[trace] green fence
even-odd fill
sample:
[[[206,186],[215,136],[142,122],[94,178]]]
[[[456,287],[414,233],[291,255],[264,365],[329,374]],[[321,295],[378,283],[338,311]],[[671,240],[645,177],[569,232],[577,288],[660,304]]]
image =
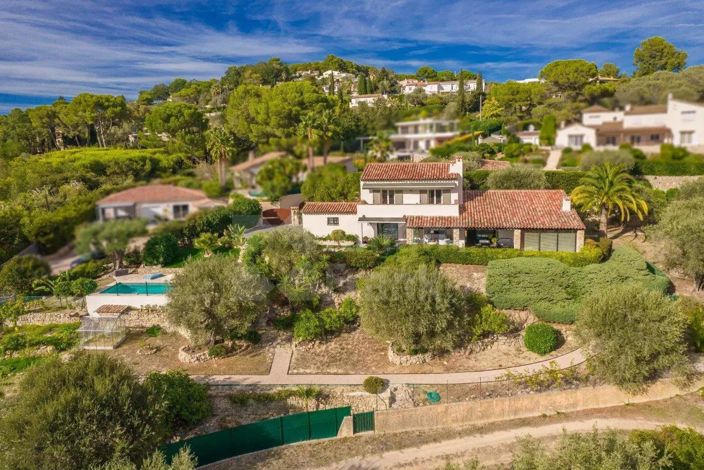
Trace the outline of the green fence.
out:
[[[198,460],[198,465],[204,465],[221,460],[248,453],[292,443],[309,440],[336,437],[343,418],[351,415],[351,407],[337,408],[294,414],[261,421],[195,437],[167,445],[162,449],[166,456],[168,462],[183,447],[187,445]]]
[[[374,419],[375,415],[373,411],[368,412],[358,413],[353,415],[353,430],[354,434],[365,432],[374,431],[375,427],[375,423]]]

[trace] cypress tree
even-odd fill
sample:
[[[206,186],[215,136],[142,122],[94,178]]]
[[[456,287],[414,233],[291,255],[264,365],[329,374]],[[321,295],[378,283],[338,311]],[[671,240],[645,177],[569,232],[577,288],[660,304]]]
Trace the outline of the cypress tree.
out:
[[[367,94],[366,78],[364,75],[360,74],[358,77],[357,86],[357,93],[361,95]]]

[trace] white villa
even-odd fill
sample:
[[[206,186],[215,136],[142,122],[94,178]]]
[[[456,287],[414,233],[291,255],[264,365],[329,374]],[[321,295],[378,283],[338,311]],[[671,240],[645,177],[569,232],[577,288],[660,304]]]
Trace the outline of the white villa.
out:
[[[203,191],[170,185],[156,184],[151,184],[114,193],[96,202],[98,220],[103,221],[115,219],[127,219],[140,218],[151,221],[182,219],[188,215],[201,209],[227,205],[224,202],[208,198]]]
[[[509,247],[528,250],[577,252],[583,247],[585,227],[563,190],[505,190],[467,191],[463,189],[463,161],[458,159],[452,162],[428,163],[370,163],[364,170],[360,179],[360,200],[353,202],[306,202],[292,220],[318,237],[328,236],[333,230],[342,230],[346,233],[356,235],[362,240],[383,234],[401,243],[428,243]]]
[[[370,106],[374,105],[377,101],[382,100],[386,100],[388,96],[381,94],[355,94],[350,97],[350,107],[357,107],[363,103]]]
[[[582,121],[562,127],[557,131],[555,146],[579,148],[584,144],[588,144],[595,148],[617,147],[624,142],[637,147],[656,150],[661,143],[670,143],[678,146],[704,148],[704,105],[675,99],[670,95],[665,105],[627,106],[622,110],[612,110],[599,106],[592,106],[582,111]]]
[[[428,82],[414,79],[405,79],[398,82],[402,93],[403,94],[412,94],[416,89],[420,89],[428,95],[436,94],[455,93],[459,91],[459,80],[445,81],[432,81]],[[465,80],[464,85],[465,91],[475,91],[477,88],[477,80]]]
[[[394,146],[394,151],[390,158],[397,159],[402,161],[406,160],[418,161],[427,157],[430,149],[460,135],[458,128],[459,121],[455,120],[429,119],[420,119],[422,120],[400,122],[396,123],[397,132],[389,136]]]

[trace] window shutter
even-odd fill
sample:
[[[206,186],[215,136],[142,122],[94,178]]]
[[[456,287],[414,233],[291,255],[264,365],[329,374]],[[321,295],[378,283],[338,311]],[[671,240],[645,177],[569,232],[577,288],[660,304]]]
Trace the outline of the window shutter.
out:
[[[424,190],[422,191],[420,191],[420,203],[423,204],[428,204],[428,191]]]
[[[381,191],[379,190],[373,190],[372,193],[373,200],[373,204],[381,204]]]
[[[555,232],[542,232],[540,238],[540,251],[557,251],[558,247],[558,234]]]
[[[558,251],[574,252],[576,248],[576,232],[558,232]]]
[[[394,191],[394,204],[403,204],[403,192],[401,191]]]
[[[539,245],[540,239],[540,234],[537,232],[527,232],[527,231],[523,233],[524,242],[523,245],[523,249],[529,251],[539,251],[540,247]]]
[[[451,200],[451,195],[450,191],[446,190],[443,190],[442,195],[442,203],[445,204],[450,204]]]

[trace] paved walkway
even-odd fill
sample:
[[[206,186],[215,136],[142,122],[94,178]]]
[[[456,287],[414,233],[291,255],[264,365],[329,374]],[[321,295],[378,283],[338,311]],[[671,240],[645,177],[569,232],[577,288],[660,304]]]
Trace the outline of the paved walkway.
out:
[[[274,385],[360,385],[369,374],[289,374],[289,368],[293,352],[290,346],[280,346],[276,348],[269,375],[198,375],[192,376],[198,381],[213,385],[259,384]],[[580,348],[561,356],[530,364],[492,370],[450,373],[402,374],[374,374],[388,380],[390,384],[467,384],[492,382],[504,376],[507,372],[516,373],[534,373],[554,362],[561,368],[567,368],[584,362],[585,358]]]
[[[547,160],[545,165],[544,170],[558,170],[559,163],[561,156],[561,150],[555,149],[551,149]]]

